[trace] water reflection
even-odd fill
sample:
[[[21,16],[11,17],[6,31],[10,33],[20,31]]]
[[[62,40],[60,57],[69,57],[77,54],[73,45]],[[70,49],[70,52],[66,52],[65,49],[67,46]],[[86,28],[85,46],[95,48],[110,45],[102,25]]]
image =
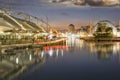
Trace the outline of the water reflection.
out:
[[[28,65],[33,64],[36,60],[37,58],[34,54],[33,56],[33,51],[35,50],[19,50],[21,51],[17,50],[13,50],[15,51],[11,51],[11,53],[15,52],[17,54],[13,55],[9,55],[3,54],[5,55],[0,55],[0,78],[4,80],[10,79],[11,80],[16,76],[23,72],[27,67]]]
[[[78,39],[71,40],[73,41],[71,42],[68,38],[68,42],[67,40],[66,45],[62,45],[46,46],[42,48],[44,49],[37,48],[33,49],[29,49],[15,50],[17,49],[7,52],[5,52],[13,55],[3,54],[1,54],[0,57],[0,79],[7,80],[11,80],[16,78],[22,74],[24,74],[24,76],[28,74],[32,74],[34,72],[38,69],[42,67],[49,59],[53,59],[56,60],[61,57],[65,57],[66,59],[65,55],[72,55],[75,50],[77,54],[81,54],[83,55],[87,53],[83,53],[86,51],[89,55],[88,59],[90,57],[95,58],[99,60],[107,60],[111,59],[112,60],[113,58],[120,59],[120,53],[119,55],[120,47],[120,43],[118,42],[86,42],[82,40]],[[71,54],[66,54],[69,53]],[[13,52],[14,54],[12,54]]]
[[[120,58],[119,54],[120,56],[119,51],[120,53],[120,42],[86,42],[83,40],[77,39],[71,40],[67,39],[70,41],[67,41],[67,45],[69,48],[69,52],[77,50],[82,51],[80,50],[85,50],[89,49],[89,53],[91,56],[94,55],[92,56],[96,55],[97,59],[109,59],[113,57],[111,56],[119,56]]]
[[[66,40],[66,45],[68,46],[69,52],[70,52],[83,47],[84,45],[84,44],[83,40],[78,39],[74,38],[70,38],[72,37],[68,38],[67,42]]]
[[[100,59],[109,59],[113,57],[111,56],[114,56],[119,55],[120,47],[120,43],[118,42],[89,42],[87,43],[90,50],[90,54],[92,55],[97,54],[97,58]]]
[[[58,56],[63,56],[64,52],[64,50],[67,50],[67,46],[66,45],[62,46],[64,45],[59,45],[55,46],[49,46],[43,47],[43,50],[39,48],[33,49],[29,49],[15,50],[9,51],[12,53],[16,53],[12,55],[6,54],[1,54],[0,57],[0,80],[2,79],[5,80],[12,80],[24,72],[24,73],[29,74],[33,72],[38,68],[40,68],[40,66],[41,66],[45,63],[47,59],[53,57],[51,58],[57,59]],[[34,67],[32,67],[31,68],[28,73],[27,72],[27,71],[30,67],[31,66],[33,66],[34,64]]]

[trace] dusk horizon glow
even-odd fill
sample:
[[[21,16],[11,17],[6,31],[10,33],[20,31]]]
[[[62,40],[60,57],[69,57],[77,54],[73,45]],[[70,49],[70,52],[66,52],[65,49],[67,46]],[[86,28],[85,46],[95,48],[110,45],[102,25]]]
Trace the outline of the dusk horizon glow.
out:
[[[119,24],[120,15],[118,14],[120,14],[120,10],[119,6],[117,7],[111,7],[97,6],[99,7],[94,6],[90,7],[84,6],[77,7],[79,6],[69,6],[62,4],[55,3],[51,3],[47,0],[30,0],[29,2],[24,0],[19,1],[13,0],[5,0],[7,1],[1,0],[0,7],[9,8],[13,9],[14,10],[30,14],[37,17],[44,19],[46,22],[46,15],[48,18],[49,25],[50,24],[57,27],[58,26],[67,26],[72,23],[73,24],[79,27],[80,26],[89,25],[90,23],[90,22],[94,25],[99,21],[104,20],[108,20],[112,22],[115,26]]]

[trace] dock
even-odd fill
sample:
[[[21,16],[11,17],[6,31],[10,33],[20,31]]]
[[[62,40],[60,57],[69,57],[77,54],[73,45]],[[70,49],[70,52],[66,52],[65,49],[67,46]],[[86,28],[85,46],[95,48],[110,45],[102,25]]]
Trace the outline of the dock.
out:
[[[83,40],[88,41],[97,41],[95,42],[100,41],[107,41],[116,42],[120,42],[120,37],[107,38],[99,38],[89,37],[85,37],[87,38],[82,38]]]
[[[7,50],[10,51],[8,50],[19,49],[32,48],[42,48],[44,46],[48,46],[56,44],[64,44],[66,42],[66,38],[60,38],[62,39],[58,39],[51,41],[41,42],[29,43],[23,44],[19,44],[5,45],[0,45],[0,52],[3,53]]]

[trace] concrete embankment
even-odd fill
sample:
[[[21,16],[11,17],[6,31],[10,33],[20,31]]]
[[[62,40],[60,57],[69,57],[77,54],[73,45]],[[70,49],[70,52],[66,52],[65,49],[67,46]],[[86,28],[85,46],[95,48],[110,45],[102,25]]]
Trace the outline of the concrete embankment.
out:
[[[59,39],[57,40],[44,42],[33,43],[19,44],[5,45],[0,45],[0,51],[1,53],[8,52],[9,52],[14,49],[19,49],[32,48],[42,48],[43,46],[47,46],[59,44],[64,44],[66,41],[66,39]]]
[[[95,41],[96,42],[101,41],[105,41],[116,42],[120,42],[120,37],[107,38],[99,38],[89,37],[85,37],[87,38],[82,38],[83,40],[88,41]]]

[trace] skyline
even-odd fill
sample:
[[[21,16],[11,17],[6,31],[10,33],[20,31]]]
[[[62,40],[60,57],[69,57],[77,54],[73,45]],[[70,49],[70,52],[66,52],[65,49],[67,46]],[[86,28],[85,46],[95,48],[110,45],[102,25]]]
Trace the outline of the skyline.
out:
[[[43,19],[46,21],[47,20],[46,15],[48,18],[48,22],[53,26],[67,26],[72,23],[73,24],[77,26],[86,25],[87,25],[91,22],[94,26],[98,21],[104,20],[108,20],[111,21],[114,25],[118,25],[119,24],[120,14],[119,16],[120,12],[120,8],[119,6],[111,7],[104,7],[103,5],[99,6],[95,7],[97,6],[77,6],[55,3],[51,3],[50,0],[29,0],[29,2],[25,0],[19,0],[21,1],[15,0],[1,0],[0,3],[0,7],[10,8],[14,10],[27,13]],[[91,1],[92,3],[92,0]]]

